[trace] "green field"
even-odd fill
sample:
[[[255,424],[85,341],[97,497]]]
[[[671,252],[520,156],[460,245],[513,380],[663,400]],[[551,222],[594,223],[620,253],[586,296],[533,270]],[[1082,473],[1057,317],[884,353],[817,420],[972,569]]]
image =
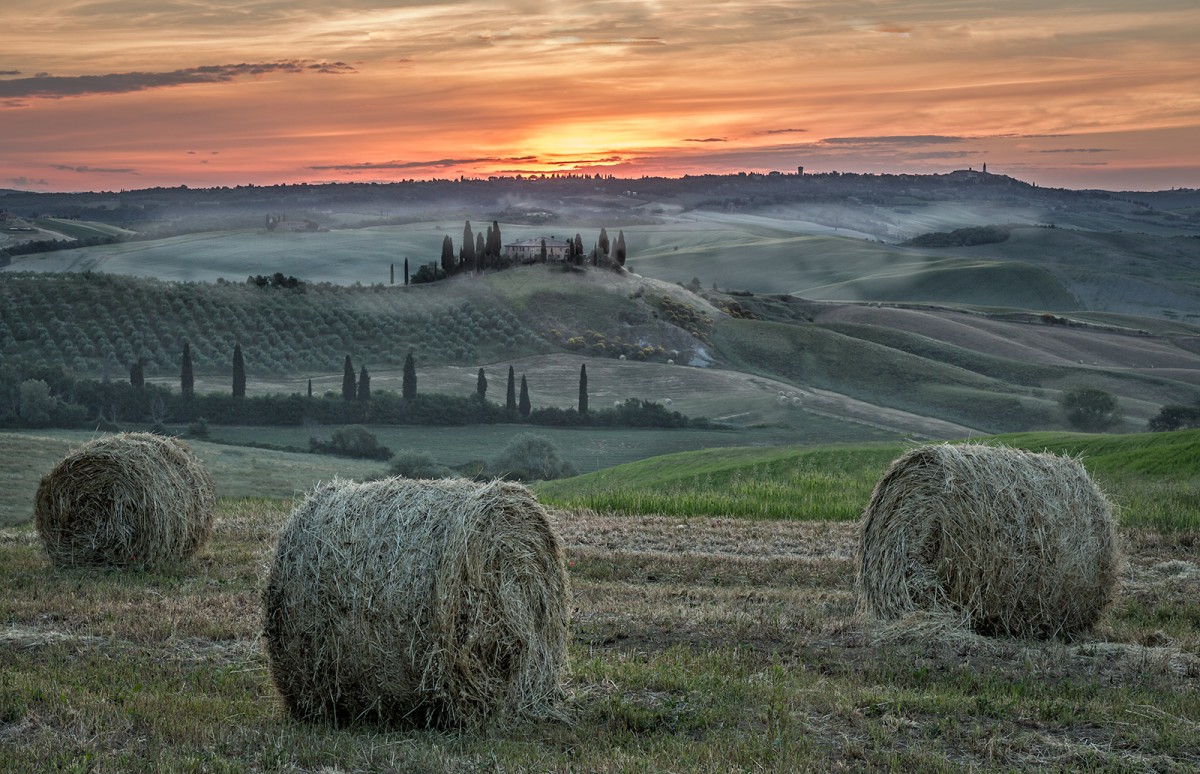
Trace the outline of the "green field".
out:
[[[539,497],[561,506],[627,514],[653,513],[674,516],[733,516],[750,518],[848,521],[858,518],[870,497],[871,490],[889,464],[907,448],[896,443],[853,446],[717,449],[681,453],[631,463],[569,479],[537,484]],[[983,441],[1003,443],[1020,448],[1077,456],[1118,506],[1123,525],[1166,531],[1200,531],[1200,430],[1178,432],[1119,436],[1063,433],[1034,433],[997,436]]]

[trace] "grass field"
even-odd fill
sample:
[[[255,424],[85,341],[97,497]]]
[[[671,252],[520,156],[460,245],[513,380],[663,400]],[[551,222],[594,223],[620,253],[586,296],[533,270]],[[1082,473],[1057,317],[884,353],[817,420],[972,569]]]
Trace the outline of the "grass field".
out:
[[[711,449],[653,458],[567,479],[536,484],[539,496],[555,505],[634,515],[648,513],[676,516],[734,516],[746,518],[849,521],[858,518],[869,499],[873,487],[890,462],[911,445],[874,444],[818,447]],[[1119,507],[1119,519],[1127,527],[1148,528],[1163,532],[1200,532],[1200,431],[1115,436],[1066,433],[1036,433],[1005,435],[983,440],[1029,449],[1077,456]]]
[[[1123,532],[1127,560],[1121,597],[1093,632],[1074,641],[1041,643],[960,635],[948,640],[875,641],[870,625],[855,614],[852,524],[559,513],[575,599],[564,720],[490,726],[477,732],[441,733],[361,726],[343,730],[297,723],[288,718],[269,681],[260,633],[263,578],[288,503],[223,500],[211,545],[192,561],[155,574],[51,568],[29,526],[0,530],[0,768],[7,771],[321,771],[396,770],[424,772],[527,771],[898,771],[1190,771],[1199,766],[1200,570],[1196,533]]]
[[[216,478],[218,496],[234,498],[290,498],[311,488],[317,482],[338,476],[361,479],[382,475],[383,464],[322,455],[286,453],[193,441],[187,442]],[[24,522],[31,518],[38,482],[72,449],[91,439],[94,434],[83,431],[43,430],[32,433],[0,432],[0,455],[6,462],[0,469],[0,526]]]

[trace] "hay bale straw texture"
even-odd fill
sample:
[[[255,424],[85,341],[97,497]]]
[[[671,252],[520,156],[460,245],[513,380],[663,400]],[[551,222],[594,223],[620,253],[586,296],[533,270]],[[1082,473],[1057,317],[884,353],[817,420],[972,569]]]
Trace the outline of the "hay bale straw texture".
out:
[[[34,525],[50,558],[58,567],[103,566],[152,567],[192,556],[208,539],[215,513],[216,495],[213,477],[182,441],[149,433],[124,433],[98,438],[72,451],[41,480],[35,502]]]
[[[980,634],[1047,638],[1084,630],[1093,625],[1114,597],[1120,564],[1111,505],[1076,459],[997,446],[971,445],[934,445],[914,449],[895,460],[877,484],[862,519],[857,559],[857,578],[861,608],[876,619],[927,618],[929,614],[956,620]]]
[[[553,522],[528,489],[515,483],[392,478],[364,483],[337,480],[319,487],[295,508],[280,537],[264,594],[264,627],[271,677],[294,717],[342,724],[361,720],[396,726],[459,728],[502,717],[554,716],[566,659],[570,597],[563,545]]]

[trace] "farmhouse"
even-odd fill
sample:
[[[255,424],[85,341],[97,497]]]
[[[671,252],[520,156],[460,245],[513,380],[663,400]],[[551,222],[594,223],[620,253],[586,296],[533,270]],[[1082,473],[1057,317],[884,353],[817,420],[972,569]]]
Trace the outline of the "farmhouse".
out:
[[[522,240],[505,245],[505,252],[512,258],[523,263],[540,259],[543,243],[546,250],[546,256],[548,260],[566,260],[572,243],[552,237],[542,237]]]

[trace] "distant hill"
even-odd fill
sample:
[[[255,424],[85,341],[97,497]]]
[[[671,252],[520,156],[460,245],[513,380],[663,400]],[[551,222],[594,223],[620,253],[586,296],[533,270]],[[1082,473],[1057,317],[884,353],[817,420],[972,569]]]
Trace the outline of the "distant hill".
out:
[[[1126,430],[1141,428],[1162,403],[1190,403],[1200,398],[1200,237],[1200,215],[1189,192],[1122,193],[1044,189],[1001,175],[964,170],[949,175],[710,175],[673,179],[560,178],[433,181],[385,185],[342,184],[6,195],[5,207],[68,235],[113,238],[118,243],[15,256],[0,277],[0,376],[12,380],[43,365],[120,378],[139,356],[151,381],[174,382],[182,343],[190,342],[199,381],[221,387],[234,343],[242,343],[255,387],[292,392],[336,385],[346,354],[389,382],[410,350],[444,384],[468,384],[475,369],[519,362],[554,385],[542,399],[564,392],[580,363],[602,363],[605,379],[636,386],[612,393],[679,398],[691,414],[797,428],[796,412],[926,437],[1063,427],[1057,396],[1077,384],[1097,385],[1120,397]],[[537,266],[410,287],[385,283],[438,258],[445,235],[458,247],[466,219],[478,230],[499,219],[504,240],[578,235],[589,250],[603,227],[626,238],[629,276]],[[305,281],[305,292],[246,286],[246,276],[279,273]],[[264,225],[270,212],[329,229],[310,233],[269,233]],[[899,244],[922,234],[948,235],[922,247]],[[1004,230],[1006,240],[975,239]],[[690,378],[720,372],[729,378]]]
[[[344,356],[370,368],[375,388],[398,387],[399,369],[410,350],[435,382],[469,394],[477,367],[488,365],[492,380],[501,379],[508,364],[521,363],[536,380],[539,400],[571,406],[580,363],[591,362],[598,399],[678,400],[677,409],[740,424],[796,424],[795,412],[810,412],[926,437],[1061,427],[1058,392],[1085,383],[1120,395],[1128,429],[1140,428],[1164,404],[1200,400],[1200,350],[1195,333],[1153,333],[1054,316],[969,312],[926,307],[903,308],[692,292],[676,285],[599,270],[569,273],[551,266],[535,266],[411,287],[308,285],[303,292],[236,283],[175,283],[98,274],[0,274],[0,374],[14,380],[45,366],[64,366],[80,376],[124,376],[134,358],[145,357],[147,378],[176,386],[182,342],[189,342],[201,389],[225,390],[233,344],[242,343],[253,389],[303,393],[311,377],[317,391],[338,390]]]

